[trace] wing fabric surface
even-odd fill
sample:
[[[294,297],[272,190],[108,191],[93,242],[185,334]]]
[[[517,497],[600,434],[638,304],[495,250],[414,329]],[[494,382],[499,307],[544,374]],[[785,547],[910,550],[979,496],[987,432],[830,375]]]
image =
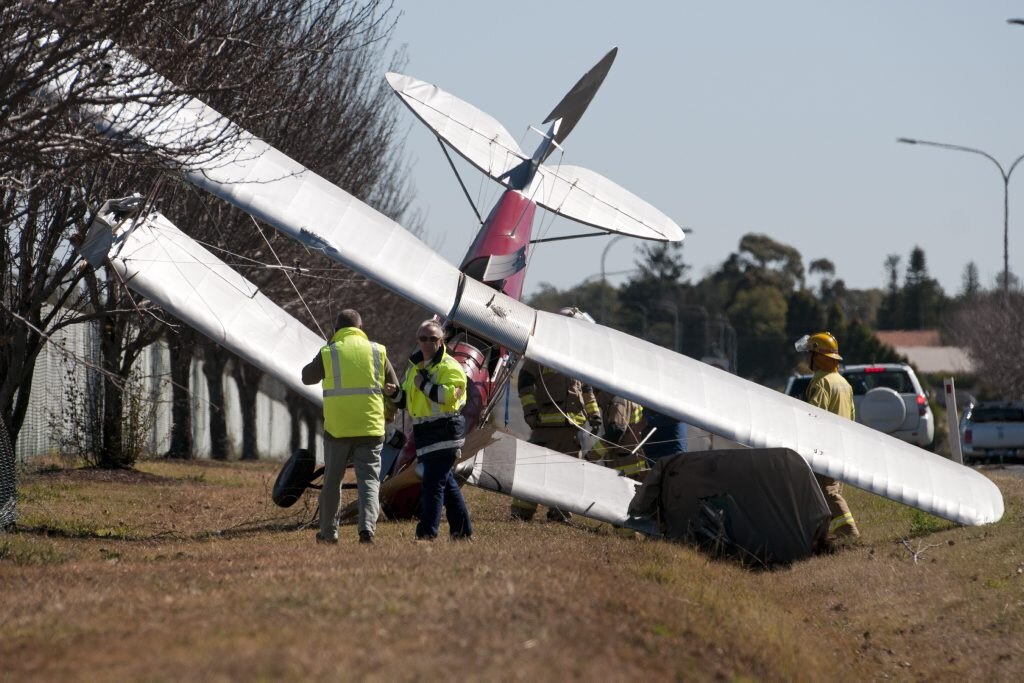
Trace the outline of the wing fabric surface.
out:
[[[528,358],[709,431],[756,448],[787,447],[799,452],[815,471],[885,497],[963,524],[977,525],[997,521],[1003,515],[1003,498],[994,483],[978,472],[890,436],[645,341],[608,328],[540,311],[525,354]]]
[[[522,193],[549,211],[578,222],[611,232],[660,241],[680,241],[685,237],[681,227],[655,207],[600,174],[581,167],[566,165],[555,166],[543,164],[539,168],[530,186]]]
[[[206,139],[227,141],[197,155],[178,154],[173,162],[192,183],[233,204],[306,245],[363,274],[372,274],[374,280],[428,309],[446,313],[454,307],[461,272],[394,221],[236,125],[194,97],[180,97],[174,104],[153,108],[140,101],[82,108],[101,130],[115,138],[132,139],[162,150],[188,149],[191,144]],[[152,74],[135,82],[141,93],[161,88],[173,93],[173,84]],[[128,73],[146,72],[133,57],[122,51],[113,53],[119,61],[114,67]],[[62,79],[51,84],[50,95],[61,97],[77,74],[69,70]]]
[[[303,385],[300,377],[302,368],[325,342],[320,336],[307,328],[261,293],[254,285],[187,236],[160,214],[152,214],[130,231],[122,231],[115,239],[109,261],[131,288],[217,343],[249,361],[316,405],[323,403],[320,385]]]
[[[405,104],[439,137],[474,166],[492,178],[500,177],[523,161],[526,157],[516,141],[500,122],[472,105],[429,83],[407,76],[391,72],[385,75],[388,83]]]
[[[678,241],[685,237],[679,225],[649,204],[610,180],[594,172],[572,166],[539,164],[532,185],[521,191],[523,195],[558,215],[607,231],[653,240]],[[506,187],[512,187],[507,173],[528,158],[505,128],[494,118],[436,86],[405,75],[388,72],[387,80],[398,96],[434,133],[477,168]],[[615,55],[612,50],[598,66],[604,69],[597,84],[602,80]],[[585,89],[585,107],[594,93]]]
[[[479,487],[612,524],[627,525],[640,522],[630,520],[627,510],[639,483],[622,476],[615,470],[560,453],[520,440],[509,434],[494,432],[496,441],[459,465],[459,473],[465,472],[467,482]],[[649,533],[654,530],[645,524],[642,529]]]

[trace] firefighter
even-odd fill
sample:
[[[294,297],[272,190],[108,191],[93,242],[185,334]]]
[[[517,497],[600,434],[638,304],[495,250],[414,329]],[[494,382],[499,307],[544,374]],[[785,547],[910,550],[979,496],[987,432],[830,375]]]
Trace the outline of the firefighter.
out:
[[[617,470],[624,476],[639,480],[646,469],[646,458],[642,448],[633,452],[641,441],[643,414],[643,407],[620,396],[616,396],[598,388],[594,393],[601,414],[604,427],[603,439],[598,441],[594,448],[588,456],[589,460],[599,460],[602,464]]]
[[[532,431],[528,442],[559,452],[577,457],[581,456],[578,433],[587,423],[594,432],[599,431],[603,420],[591,387],[527,359],[519,371],[518,391],[526,422]],[[536,512],[538,504],[514,498],[511,505],[511,514],[514,519],[530,520]],[[554,521],[567,521],[572,515],[552,507],[547,514],[548,519]],[[573,317],[577,309],[562,309],[561,314]]]
[[[838,371],[839,362],[843,359],[838,352],[838,342],[830,332],[821,332],[802,338],[795,343],[796,351],[808,354],[808,363],[814,374],[805,394],[808,403],[851,420],[855,419],[852,387]],[[842,494],[842,483],[832,478],[815,474],[827,501],[831,516],[829,535],[831,539],[846,538],[858,538],[860,534],[852,514]]]

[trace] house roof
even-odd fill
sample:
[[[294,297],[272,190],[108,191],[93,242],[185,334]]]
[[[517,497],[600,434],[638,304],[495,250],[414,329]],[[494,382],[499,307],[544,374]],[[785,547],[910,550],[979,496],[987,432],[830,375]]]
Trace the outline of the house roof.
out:
[[[939,347],[941,344],[938,330],[884,330],[876,331],[875,336],[883,343],[895,347]]]
[[[965,349],[953,346],[942,346],[938,330],[884,330],[875,332],[876,337],[883,343],[893,347],[899,354],[904,355],[921,373],[937,373],[966,374],[973,373],[974,367],[969,355]]]

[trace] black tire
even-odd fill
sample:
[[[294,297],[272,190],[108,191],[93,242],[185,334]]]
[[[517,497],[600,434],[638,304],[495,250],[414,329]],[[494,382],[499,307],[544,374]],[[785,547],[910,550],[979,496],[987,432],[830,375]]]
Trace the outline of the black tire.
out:
[[[284,508],[290,507],[296,503],[315,478],[321,473],[316,470],[316,458],[308,449],[297,449],[282,467],[275,482],[272,493],[272,498],[275,504]]]

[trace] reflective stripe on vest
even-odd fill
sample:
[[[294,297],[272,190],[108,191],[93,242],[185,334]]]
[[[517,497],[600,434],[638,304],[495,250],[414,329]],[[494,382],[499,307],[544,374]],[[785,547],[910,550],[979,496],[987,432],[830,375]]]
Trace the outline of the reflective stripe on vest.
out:
[[[581,425],[585,423],[587,419],[585,415],[577,413],[568,413],[564,415],[558,412],[551,413],[539,413],[538,418],[539,423],[543,426],[557,426],[575,423],[577,425]]]
[[[829,529],[829,533],[834,532],[838,529],[846,525],[854,525],[854,519],[851,513],[848,512],[832,519]]]
[[[647,470],[645,461],[637,461],[635,462],[618,466],[614,468],[624,476],[630,476],[628,475],[639,473]]]
[[[385,417],[382,386],[382,376],[386,361],[386,348],[368,340],[363,332],[356,328],[343,328],[335,333],[329,344],[321,349],[321,357],[324,368],[324,378],[322,383],[324,428],[327,433],[337,438],[368,436],[383,436],[385,432]]]
[[[417,364],[410,364],[403,379],[402,388],[406,397],[406,409],[413,420],[422,419],[435,419],[458,414],[466,403],[466,376],[460,365],[445,352],[438,363],[426,368],[429,378],[421,389],[415,386],[415,378],[422,366]],[[435,402],[428,397],[433,387],[437,387],[437,397],[440,402]]]
[[[442,450],[451,449],[457,449],[462,447],[465,443],[465,439],[455,439],[457,440],[452,440],[437,442],[434,443],[422,448],[417,448],[416,453],[418,456]]]

